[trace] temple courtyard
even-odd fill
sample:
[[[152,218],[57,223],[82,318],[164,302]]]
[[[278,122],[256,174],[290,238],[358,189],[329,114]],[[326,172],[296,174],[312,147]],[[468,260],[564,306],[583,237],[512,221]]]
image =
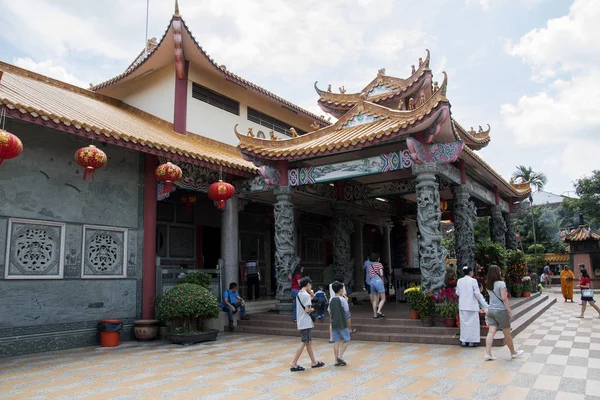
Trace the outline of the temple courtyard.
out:
[[[289,372],[289,364],[299,338],[240,334],[222,334],[217,342],[183,347],[162,342],[143,343],[127,342],[116,348],[90,347],[2,359],[0,371],[0,399],[217,399],[233,397],[237,399],[451,399],[600,399],[600,321],[588,309],[585,319],[576,319],[579,304],[564,303],[560,297],[558,302],[516,337],[517,346],[525,351],[525,357],[509,361],[507,348],[493,348],[499,359],[494,362],[484,362],[484,348],[466,349],[455,346],[403,344],[360,341],[351,343],[346,356],[348,367],[333,367],[332,348],[324,339],[314,341],[316,356],[328,364],[324,368],[295,373]],[[300,365],[309,366],[308,357],[302,356]]]

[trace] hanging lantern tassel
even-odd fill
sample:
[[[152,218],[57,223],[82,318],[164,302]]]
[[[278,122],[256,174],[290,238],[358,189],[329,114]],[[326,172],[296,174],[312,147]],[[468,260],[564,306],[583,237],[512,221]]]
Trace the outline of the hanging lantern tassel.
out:
[[[233,197],[235,193],[235,188],[230,184],[220,180],[214,183],[209,186],[208,193],[208,197],[212,200],[217,202],[217,209],[225,209],[225,201]]]
[[[88,146],[80,149],[75,153],[74,159],[78,164],[84,168],[83,181],[88,179],[93,180],[94,176],[95,169],[101,168],[105,165],[107,161],[107,157],[104,152],[93,145]]]
[[[171,162],[167,162],[167,163],[159,165],[156,170],[155,173],[157,180],[164,182],[165,192],[169,193],[173,191],[173,187],[172,183],[177,181],[182,178],[182,172],[181,168]]]

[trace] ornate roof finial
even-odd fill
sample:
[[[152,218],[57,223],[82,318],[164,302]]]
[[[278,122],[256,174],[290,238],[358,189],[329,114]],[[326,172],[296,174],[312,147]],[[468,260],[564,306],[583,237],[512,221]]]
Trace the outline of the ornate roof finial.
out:
[[[320,127],[320,125],[316,122],[318,121],[312,121],[314,122],[310,125],[311,127],[311,128],[315,129],[319,129]]]
[[[180,17],[178,16],[180,16],[179,9],[178,0],[175,0],[175,9],[174,16]]]
[[[253,129],[254,128],[250,127],[249,126],[247,136],[251,137],[255,137],[253,133]]]
[[[341,86],[340,88],[339,86],[339,90],[341,94],[345,94],[346,92],[345,86]]]
[[[414,74],[416,72],[415,65],[412,65],[411,68],[411,73]]]
[[[296,138],[300,136],[298,134],[294,127],[290,127],[290,131],[292,135],[293,138]]]
[[[279,138],[275,135],[274,131],[270,131],[270,139],[274,141],[277,141],[278,139]]]
[[[328,86],[327,92],[331,93],[332,91],[331,87],[333,86],[330,84]]]

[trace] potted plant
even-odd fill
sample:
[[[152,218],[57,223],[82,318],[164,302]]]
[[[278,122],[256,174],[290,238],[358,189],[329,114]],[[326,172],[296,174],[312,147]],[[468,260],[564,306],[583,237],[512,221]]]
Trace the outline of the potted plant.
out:
[[[216,340],[218,334],[218,330],[205,330],[205,322],[209,319],[218,317],[219,313],[219,305],[216,297],[205,287],[199,285],[187,283],[177,285],[165,293],[158,304],[156,312],[158,319],[162,321],[167,321],[170,331],[167,337],[172,343],[177,343],[186,345],[209,340]]]
[[[532,288],[532,282],[530,277],[528,276],[527,276],[522,279],[523,284],[523,290],[522,297],[529,297],[531,296]]]
[[[421,288],[418,286],[417,286],[406,289],[404,292],[407,298],[407,302],[409,307],[409,313],[410,319],[415,319],[415,320],[420,318],[419,311],[419,306],[421,295]]]
[[[458,314],[458,303],[450,300],[446,300],[437,305],[439,315],[445,319],[445,323],[446,327],[456,327],[456,318]]]
[[[435,310],[435,300],[432,292],[421,292],[421,294],[419,302],[419,306],[418,310],[421,318],[422,324],[426,326],[433,326],[433,314]]]
[[[513,288],[514,296],[517,297],[521,297],[521,295],[523,292],[523,283],[518,282],[520,283],[514,283]]]

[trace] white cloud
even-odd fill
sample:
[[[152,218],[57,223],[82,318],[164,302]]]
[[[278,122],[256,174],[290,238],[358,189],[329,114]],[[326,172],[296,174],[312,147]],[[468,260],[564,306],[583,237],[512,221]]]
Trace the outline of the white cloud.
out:
[[[531,153],[541,153],[551,149],[555,152],[551,163],[546,162],[549,178],[563,174],[573,180],[598,167],[600,119],[600,38],[600,25],[596,23],[600,17],[600,2],[596,0],[575,0],[568,15],[548,21],[546,27],[532,30],[526,34],[514,45],[509,43],[506,47],[507,53],[521,58],[532,67],[532,79],[545,83],[545,87],[537,93],[520,97],[516,103],[501,105],[500,112],[505,126],[513,133],[517,144],[530,148]]]
[[[484,10],[490,9],[489,8],[490,4],[490,0],[466,0],[466,4],[469,5],[474,3],[478,5]]]
[[[68,71],[64,67],[55,64],[52,60],[48,60],[40,62],[36,62],[30,58],[13,58],[13,64],[17,66],[58,80],[64,82],[72,84],[86,89],[89,85],[84,82]]]

